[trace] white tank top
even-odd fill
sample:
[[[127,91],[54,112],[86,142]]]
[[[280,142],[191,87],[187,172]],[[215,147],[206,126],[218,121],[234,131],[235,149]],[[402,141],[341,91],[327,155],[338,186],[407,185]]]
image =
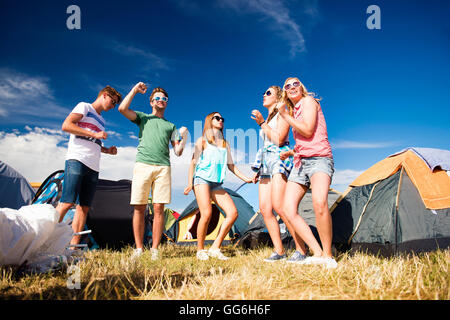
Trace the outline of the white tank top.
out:
[[[277,113],[271,120],[269,123],[268,121],[268,125],[270,128],[278,133],[278,123],[279,113]],[[276,144],[270,140],[261,128],[259,133],[262,140],[263,138],[264,144],[264,148],[266,148],[271,145]],[[285,143],[288,142],[289,142],[289,134],[287,134],[285,139]]]

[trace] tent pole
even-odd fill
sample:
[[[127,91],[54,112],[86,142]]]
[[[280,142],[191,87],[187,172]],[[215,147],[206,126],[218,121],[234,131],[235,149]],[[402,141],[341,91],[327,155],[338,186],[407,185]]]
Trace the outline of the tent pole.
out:
[[[402,180],[402,178],[404,170],[403,166],[402,166],[399,179],[397,193],[396,197],[395,212],[395,255],[397,255],[398,251],[398,215],[399,201],[400,191]]]

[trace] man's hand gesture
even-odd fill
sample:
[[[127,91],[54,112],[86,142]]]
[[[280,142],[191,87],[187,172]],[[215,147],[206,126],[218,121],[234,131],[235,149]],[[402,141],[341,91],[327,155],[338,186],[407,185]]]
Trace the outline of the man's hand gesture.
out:
[[[133,89],[134,91],[134,93],[138,93],[145,94],[147,90],[147,85],[142,82],[138,82],[140,83],[137,83]]]

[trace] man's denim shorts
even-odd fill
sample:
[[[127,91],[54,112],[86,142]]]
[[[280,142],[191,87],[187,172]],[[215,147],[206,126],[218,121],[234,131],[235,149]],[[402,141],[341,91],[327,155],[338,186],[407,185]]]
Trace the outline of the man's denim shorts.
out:
[[[75,203],[84,206],[91,206],[95,194],[98,181],[98,172],[89,168],[78,160],[71,159],[65,161],[65,168],[64,181],[62,195],[60,202],[65,203]]]
[[[222,184],[224,183],[218,183],[209,181],[197,176],[194,179],[194,186],[202,184],[206,184],[209,186],[210,190],[211,191],[215,191],[223,189]]]
[[[290,173],[288,180],[294,182],[310,187],[310,180],[313,175],[318,172],[323,172],[330,176],[331,180],[334,172],[334,162],[332,158],[324,157],[312,157],[308,158],[301,158],[301,166],[298,168],[294,166],[294,167]]]

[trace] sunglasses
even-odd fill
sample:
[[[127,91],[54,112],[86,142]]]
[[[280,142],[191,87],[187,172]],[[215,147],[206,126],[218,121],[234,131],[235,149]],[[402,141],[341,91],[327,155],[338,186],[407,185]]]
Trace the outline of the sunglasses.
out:
[[[269,90],[268,90],[262,95],[265,96],[271,96],[272,94],[273,93]]]
[[[213,116],[212,119],[216,119],[214,120],[225,122],[225,119],[222,117],[217,116]]]
[[[118,103],[111,95],[107,94],[111,99],[114,105],[116,105]]]
[[[300,82],[298,81],[296,81],[291,84],[286,84],[284,87],[285,90],[289,90],[289,89],[294,87],[298,87],[300,86]]]
[[[160,101],[160,100],[164,102],[168,102],[168,98],[166,97],[155,97],[152,99],[156,101]]]

